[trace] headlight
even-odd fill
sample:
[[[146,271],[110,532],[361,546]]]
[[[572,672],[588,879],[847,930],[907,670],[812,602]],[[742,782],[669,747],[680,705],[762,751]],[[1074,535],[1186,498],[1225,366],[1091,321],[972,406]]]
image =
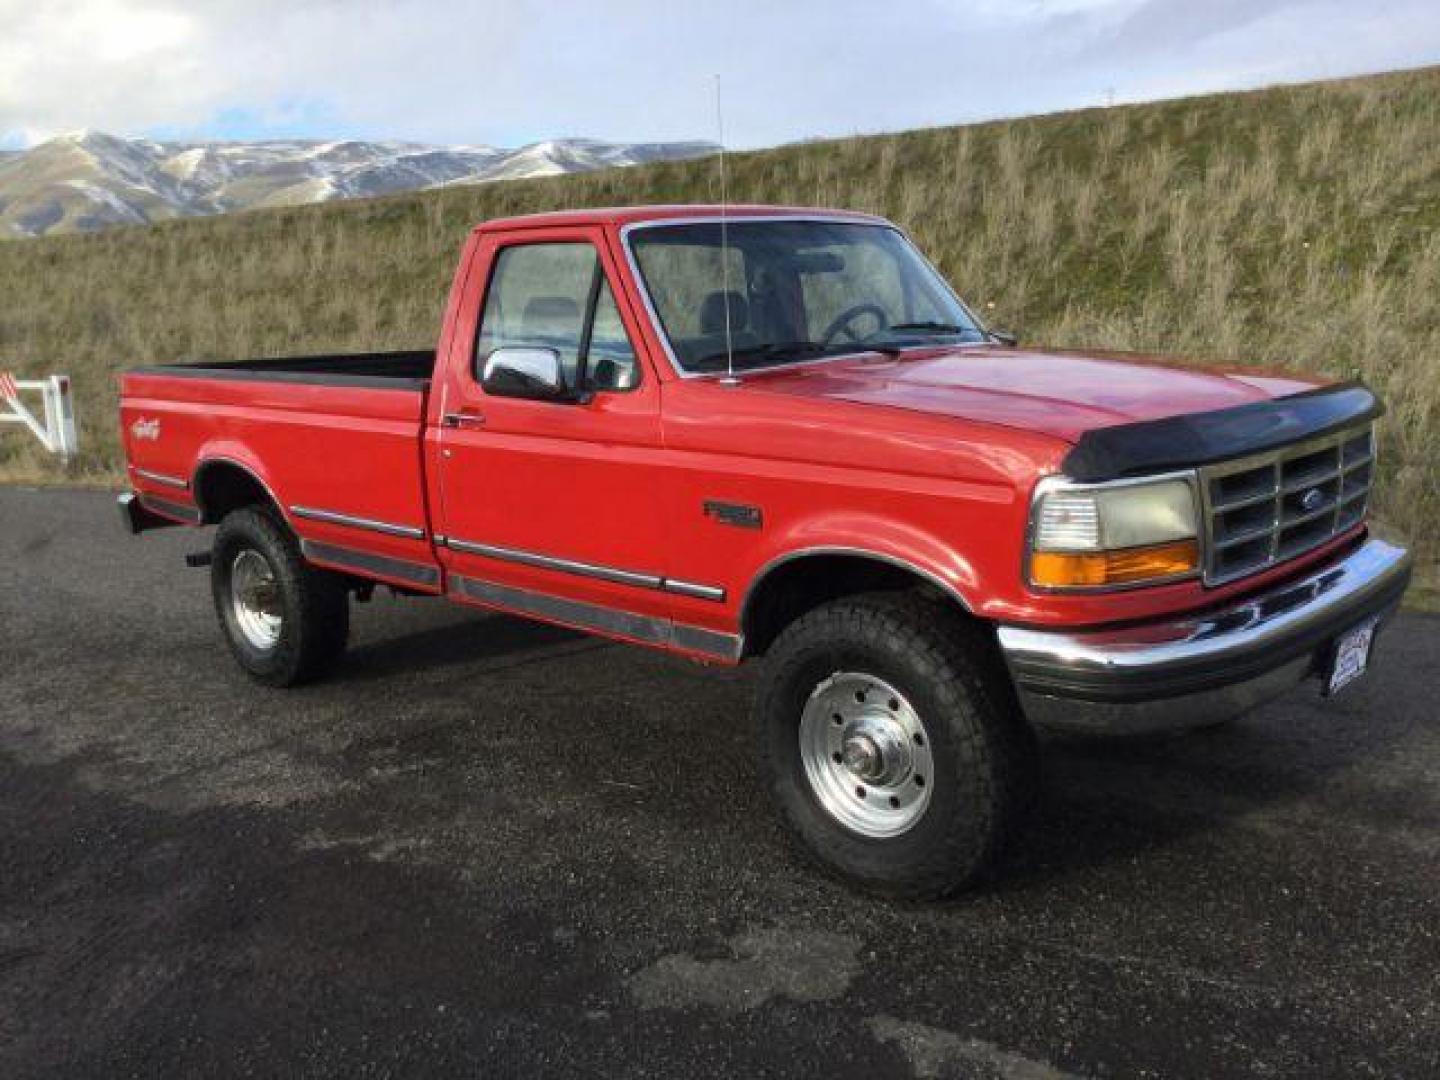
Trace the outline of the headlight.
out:
[[[1058,589],[1100,588],[1155,583],[1194,575],[1200,568],[1195,487],[1187,476],[1096,485],[1074,484],[1061,478],[1049,478],[1038,485],[1032,506],[1029,563],[1030,584],[1041,588]]]

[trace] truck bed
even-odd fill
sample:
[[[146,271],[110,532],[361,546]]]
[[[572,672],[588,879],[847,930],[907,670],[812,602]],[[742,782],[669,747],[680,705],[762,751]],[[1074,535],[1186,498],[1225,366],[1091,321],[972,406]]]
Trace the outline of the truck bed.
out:
[[[148,511],[170,520],[192,523],[217,521],[225,488],[239,473],[252,478],[281,509],[312,561],[427,591],[438,588],[439,574],[429,539],[422,454],[427,399],[436,352],[404,351],[168,365],[130,369],[122,376],[121,417],[132,486]]]
[[[349,386],[422,389],[432,376],[436,355],[435,350],[416,350],[346,354],[331,354],[232,361],[187,363],[136,368],[130,374],[185,378],[255,380]]]

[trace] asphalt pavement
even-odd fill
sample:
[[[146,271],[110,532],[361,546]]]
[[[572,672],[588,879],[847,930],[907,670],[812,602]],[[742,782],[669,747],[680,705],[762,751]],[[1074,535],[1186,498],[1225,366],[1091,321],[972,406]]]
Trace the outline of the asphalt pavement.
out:
[[[380,596],[355,611],[353,649],[329,682],[293,692],[257,688],[232,663],[215,624],[206,573],[182,564],[209,534],[179,530],[128,538],[105,493],[0,489],[0,1076],[799,1077],[1437,1077],[1440,1067],[1440,619],[1404,614],[1381,639],[1371,676],[1331,703],[1303,694],[1216,731],[1140,742],[1043,741],[1044,794],[1035,819],[995,884],[948,904],[896,904],[859,895],[813,871],[792,853],[759,789],[748,738],[749,671],[719,673],[645,651],[431,601]]]

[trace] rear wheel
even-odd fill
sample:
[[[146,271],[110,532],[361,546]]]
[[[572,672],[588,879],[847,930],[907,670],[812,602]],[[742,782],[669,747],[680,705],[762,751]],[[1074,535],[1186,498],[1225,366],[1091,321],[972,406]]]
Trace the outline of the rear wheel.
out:
[[[295,685],[323,675],[343,653],[348,638],[349,618],[348,597],[344,580],[337,575],[311,567],[304,560],[293,532],[269,510],[250,506],[226,515],[215,536],[211,567],[212,592],[219,620],[233,654],[246,672],[262,684],[279,687]]]
[[[872,890],[914,898],[932,898],[957,892],[974,882],[999,856],[1032,791],[1033,742],[985,629],[938,603],[907,594],[881,593],[840,599],[813,610],[788,627],[772,646],[755,704],[766,779],[787,826],[809,855],[829,870]]]

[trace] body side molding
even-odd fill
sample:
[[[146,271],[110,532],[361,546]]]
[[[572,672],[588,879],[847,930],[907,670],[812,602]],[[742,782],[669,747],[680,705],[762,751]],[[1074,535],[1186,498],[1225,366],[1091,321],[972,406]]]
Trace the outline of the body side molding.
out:
[[[296,517],[325,523],[334,524],[395,536],[419,540],[425,538],[425,530],[418,527],[381,521],[340,512],[300,505],[291,505],[288,510]]]
[[[180,490],[189,490],[190,482],[184,478],[136,466],[134,470],[135,475],[160,485]]]
[[[724,587],[668,578],[656,574],[608,566],[437,534],[433,537],[435,544],[460,553],[477,555],[487,558],[652,590],[657,590],[722,603],[728,595]]]

